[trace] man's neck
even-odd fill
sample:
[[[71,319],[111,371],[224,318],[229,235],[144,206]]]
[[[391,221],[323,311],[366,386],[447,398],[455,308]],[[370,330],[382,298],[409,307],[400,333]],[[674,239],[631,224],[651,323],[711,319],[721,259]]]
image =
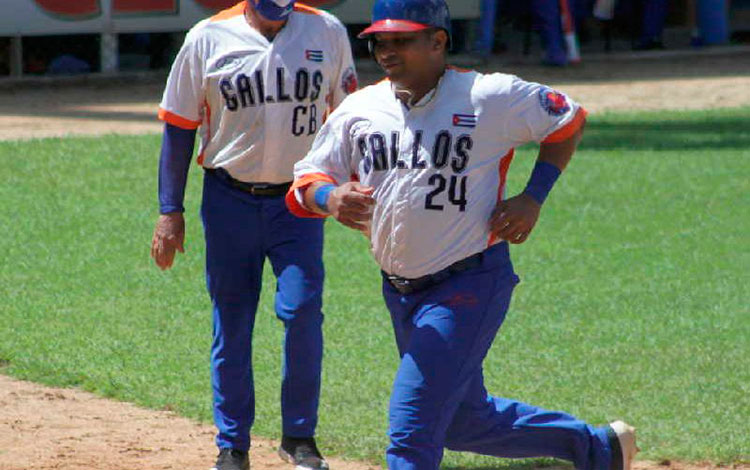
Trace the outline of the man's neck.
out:
[[[432,90],[437,87],[445,71],[445,67],[442,67],[425,80],[421,80],[418,84],[413,85],[409,84],[394,83],[395,92],[398,99],[408,106],[411,106],[419,102]]]
[[[264,21],[253,7],[251,3],[247,2],[245,10],[245,18],[249,25],[264,36],[268,41],[272,41],[285,25],[286,23]]]

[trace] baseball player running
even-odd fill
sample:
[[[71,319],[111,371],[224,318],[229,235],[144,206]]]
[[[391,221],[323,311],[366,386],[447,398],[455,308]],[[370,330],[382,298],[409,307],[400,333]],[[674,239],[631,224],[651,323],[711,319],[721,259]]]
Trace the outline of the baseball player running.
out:
[[[327,113],[358,87],[348,37],[344,26],[330,14],[287,0],[248,0],[197,24],[188,34],[169,75],[158,116],[166,122],[159,168],[160,215],[154,233],[151,252],[156,264],[164,270],[172,266],[176,251],[183,252],[184,229],[183,204],[185,185],[197,130],[201,138],[198,162],[205,170],[201,213],[206,241],[206,280],[213,307],[213,342],[210,356],[214,414],[219,452],[216,470],[249,469],[250,429],[254,420],[254,394],[251,358],[252,335],[265,258],[270,260],[277,282],[275,311],[285,328],[281,398],[283,436],[278,454],[301,469],[324,470],[328,467],[316,446],[314,437],[317,421],[322,356],[321,297],[324,274],[322,262],[323,226],[320,220],[295,218],[287,209],[283,200],[293,178],[293,165],[306,154]]]
[[[305,218],[331,215],[345,225],[370,234],[373,255],[383,270],[383,295],[390,313],[401,360],[393,386],[389,409],[389,446],[385,456],[391,470],[437,470],[445,448],[502,457],[550,456],[572,461],[579,470],[629,470],[636,450],[634,429],[621,421],[597,428],[565,413],[544,410],[518,401],[489,395],[483,383],[482,363],[504,319],[517,278],[509,257],[509,243],[523,243],[533,230],[545,198],[571,158],[582,133],[586,113],[578,104],[552,89],[505,74],[485,74],[446,67],[446,50],[451,40],[449,12],[444,0],[375,0],[372,23],[362,34],[388,79],[350,95],[325,123],[307,156],[295,166],[295,181],[286,198],[289,209]],[[523,193],[505,199],[505,180],[515,147],[531,141],[541,142],[539,158]]]

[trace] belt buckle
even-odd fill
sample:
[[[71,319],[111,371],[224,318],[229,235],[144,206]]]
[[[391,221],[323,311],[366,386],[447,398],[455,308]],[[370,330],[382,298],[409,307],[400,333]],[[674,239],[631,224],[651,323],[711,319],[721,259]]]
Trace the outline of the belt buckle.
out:
[[[409,279],[402,278],[397,276],[390,276],[389,274],[388,279],[391,285],[398,291],[402,294],[408,294],[412,292],[413,288]]]
[[[253,184],[249,187],[251,195],[263,195],[263,193],[269,189],[269,185],[265,184]]]

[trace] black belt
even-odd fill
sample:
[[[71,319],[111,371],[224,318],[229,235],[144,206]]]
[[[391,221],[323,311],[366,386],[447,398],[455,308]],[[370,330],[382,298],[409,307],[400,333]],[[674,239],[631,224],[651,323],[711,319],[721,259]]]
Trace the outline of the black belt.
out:
[[[219,168],[217,169],[205,169],[205,171],[214,175],[218,178],[235,188],[256,196],[263,196],[272,197],[285,195],[293,183],[290,182],[278,184],[268,183],[251,183],[240,181],[234,178],[224,169]]]
[[[435,285],[449,278],[451,275],[477,267],[481,265],[483,257],[483,252],[480,252],[463,259],[435,273],[426,275],[415,279],[410,279],[388,274],[383,271],[382,274],[392,287],[402,294],[410,294],[427,288]]]

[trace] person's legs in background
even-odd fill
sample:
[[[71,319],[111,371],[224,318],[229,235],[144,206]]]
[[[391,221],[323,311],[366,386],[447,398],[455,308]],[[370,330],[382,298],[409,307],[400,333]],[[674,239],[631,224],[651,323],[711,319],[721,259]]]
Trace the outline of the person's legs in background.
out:
[[[486,58],[492,53],[495,37],[495,27],[498,10],[501,0],[481,0],[481,16],[479,22],[479,29],[475,49],[480,56]]]
[[[573,15],[579,42],[583,44],[588,42],[590,36],[587,24],[588,19],[592,16],[594,0],[571,0],[571,7],[573,11]]]
[[[667,14],[668,0],[642,0],[642,22],[640,39],[633,48],[636,50],[646,50],[659,49],[663,48],[662,36]]]
[[[562,28],[560,7],[558,0],[532,0],[531,4],[536,25],[545,48],[544,64],[555,66],[563,66],[567,64],[567,54],[565,46]]]

